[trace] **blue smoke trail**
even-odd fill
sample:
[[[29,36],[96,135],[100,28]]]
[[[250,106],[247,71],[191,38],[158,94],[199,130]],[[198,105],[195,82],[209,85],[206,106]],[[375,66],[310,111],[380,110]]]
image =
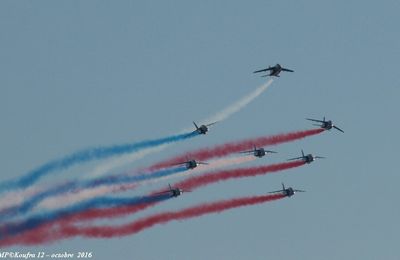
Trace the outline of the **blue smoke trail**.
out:
[[[57,186],[39,193],[31,197],[31,198],[20,205],[8,208],[0,211],[0,221],[6,220],[12,217],[19,216],[26,213],[37,205],[42,201],[50,197],[77,190],[88,188],[92,188],[104,185],[127,184],[147,180],[168,176],[177,173],[182,172],[187,170],[186,166],[179,166],[181,167],[176,167],[164,169],[157,171],[149,173],[132,176],[128,175],[124,175],[105,177],[100,178],[81,182],[76,181]]]
[[[6,223],[0,227],[0,239],[4,239],[11,236],[33,229],[47,222],[53,221],[63,217],[69,216],[76,213],[82,212],[88,209],[97,208],[140,205],[138,204],[158,202],[172,198],[171,194],[167,193],[160,195],[153,195],[140,197],[124,198],[101,197],[92,199],[69,207],[64,209],[58,210],[52,212],[44,213],[37,214],[23,221],[11,223]]]
[[[173,142],[181,141],[199,135],[195,130],[194,132],[176,135],[164,138],[144,141],[136,143],[106,147],[91,148],[74,153],[63,158],[51,161],[29,172],[24,176],[18,179],[0,183],[0,193],[12,189],[20,189],[28,187],[36,182],[42,177],[52,172],[59,170],[66,169],[76,164],[82,163],[98,159],[104,159],[112,156],[139,151],[146,148],[153,147]]]

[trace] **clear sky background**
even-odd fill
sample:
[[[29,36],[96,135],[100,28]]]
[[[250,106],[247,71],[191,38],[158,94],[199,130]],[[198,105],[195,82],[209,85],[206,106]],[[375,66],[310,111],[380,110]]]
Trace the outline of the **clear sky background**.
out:
[[[24,251],[69,252],[92,251],[97,259],[190,259],[399,259],[400,210],[398,196],[399,119],[400,1],[318,1],[0,1],[0,159],[1,181],[20,176],[47,161],[86,147],[115,144],[166,136],[190,125],[192,120],[200,120],[217,112],[253,90],[266,80],[251,72],[276,63],[294,69],[296,73],[282,73],[266,92],[243,110],[212,128],[208,134],[177,145],[129,166],[133,168],[192,149],[244,138],[310,128],[311,124],[303,119],[309,117],[332,119],[345,133],[332,131],[297,142],[274,147],[280,154],[258,160],[253,164],[279,162],[298,155],[302,149],[328,158],[303,167],[272,175],[233,181],[207,187],[169,201],[143,214],[178,209],[204,202],[234,197],[260,194],[280,188],[281,182],[308,191],[287,199],[155,227],[135,235],[113,239],[71,239],[44,246],[11,249]],[[83,176],[99,162],[65,171],[62,175]]]

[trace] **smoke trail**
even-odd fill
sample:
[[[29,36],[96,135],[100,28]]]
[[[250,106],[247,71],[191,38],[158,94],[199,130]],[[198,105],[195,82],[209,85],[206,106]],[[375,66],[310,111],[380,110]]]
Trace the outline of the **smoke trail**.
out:
[[[8,181],[0,184],[0,193],[15,188],[21,189],[32,185],[42,177],[57,170],[65,169],[73,165],[97,159],[102,159],[121,154],[123,154],[137,151],[141,149],[152,147],[160,145],[184,140],[198,135],[197,131],[189,133],[181,134],[159,139],[143,141],[136,143],[106,147],[93,148],[74,153],[66,157],[49,162],[29,172],[24,176],[16,180]]]
[[[150,174],[145,174],[133,176],[125,175],[116,176],[108,177],[80,182],[76,181],[57,186],[41,192],[31,197],[26,201],[20,205],[5,209],[1,211],[0,219],[1,221],[15,216],[25,214],[43,200],[51,197],[60,195],[66,193],[83,189],[92,188],[104,185],[126,184],[131,183],[142,181],[154,178],[158,178],[181,172],[186,171],[186,167],[182,166],[162,170],[154,172]]]
[[[276,172],[301,166],[305,164],[303,161],[291,161],[293,162],[288,162],[262,166],[243,168],[228,170],[224,170],[210,173],[199,176],[193,176],[187,179],[173,185],[180,188],[194,190],[197,188],[225,180],[256,176]],[[98,218],[112,218],[128,214],[132,214],[145,209],[149,207],[154,206],[156,202],[152,203],[144,204],[137,206],[133,206],[108,209],[93,209],[70,217],[69,221],[81,221],[92,220]],[[159,192],[160,191],[155,191],[148,196],[150,196]]]
[[[33,196],[38,193],[42,191],[43,191],[43,187],[39,187],[33,186],[29,188],[22,190],[12,191],[0,196],[0,214],[7,208],[8,208],[12,207],[21,203],[27,198]]]
[[[79,191],[70,192],[66,194],[62,194],[45,199],[39,203],[35,209],[54,209],[62,207],[66,207],[72,204],[77,203],[81,201],[86,200],[107,194],[111,194],[128,190],[131,190],[139,184],[126,184],[120,185],[102,186],[93,188],[78,190]]]
[[[225,120],[234,114],[242,109],[250,103],[256,98],[264,92],[272,83],[274,79],[269,79],[268,81],[254,90],[254,91],[243,97],[231,105],[227,107],[213,115],[207,118],[200,121],[206,123],[221,121]],[[98,176],[104,174],[113,168],[118,167],[124,164],[130,163],[145,156],[146,155],[151,153],[158,152],[169,146],[165,145],[161,147],[152,148],[152,149],[148,151],[143,151],[142,154],[128,155],[120,160],[114,160],[99,166],[89,175],[93,176]],[[187,132],[191,128],[187,128],[182,131]]]
[[[64,231],[67,236],[76,235],[87,237],[99,237],[108,238],[118,236],[122,236],[134,234],[158,224],[162,224],[174,220],[182,220],[201,216],[206,214],[217,213],[234,208],[259,204],[284,198],[284,194],[277,194],[273,195],[264,195],[260,196],[236,198],[234,199],[219,201],[211,203],[207,203],[192,207],[177,211],[164,212],[140,219],[129,224],[113,227],[95,227],[66,229]]]
[[[174,164],[183,160],[186,160],[186,158],[193,158],[197,160],[205,160],[216,157],[220,157],[239,152],[245,150],[252,149],[254,145],[260,147],[274,145],[301,139],[310,136],[318,134],[324,131],[324,129],[318,128],[319,129],[314,129],[281,134],[270,136],[265,136],[241,141],[237,141],[198,150],[190,152],[186,152],[185,154],[181,155],[163,162],[158,163],[148,168],[151,170],[154,170],[159,168],[163,168],[168,165]]]
[[[65,194],[58,196],[49,198],[41,202],[36,208],[45,209],[43,208],[51,209],[68,206],[68,205],[99,196],[107,194],[121,192],[121,191],[130,190],[134,189],[137,185],[143,185],[149,183],[154,183],[181,176],[188,175],[196,174],[200,172],[208,171],[227,166],[231,166],[243,163],[249,162],[256,159],[254,156],[250,155],[248,156],[243,156],[231,158],[225,158],[212,161],[207,165],[200,165],[196,168],[192,170],[169,175],[163,177],[146,180],[139,183],[131,184],[126,184],[100,187],[96,187],[93,189],[86,189],[82,190],[72,193]]]
[[[81,212],[90,208],[101,207],[106,207],[127,206],[134,205],[157,202],[163,201],[171,198],[171,194],[162,194],[164,195],[145,196],[141,197],[125,198],[99,197],[73,206],[68,208],[52,212],[38,214],[24,221],[20,221],[15,223],[6,223],[0,227],[0,238],[3,239],[17,234],[29,230],[33,229],[47,222],[51,222],[63,217]]]
[[[42,243],[50,243],[60,239],[64,239],[75,236],[101,238],[108,238],[125,236],[135,234],[159,224],[165,224],[174,220],[183,220],[202,216],[207,214],[218,213],[231,209],[245,206],[249,206],[278,200],[286,196],[282,194],[275,194],[273,195],[263,195],[257,196],[236,198],[208,203],[206,203],[180,210],[176,211],[169,211],[148,216],[124,225],[116,226],[103,226],[81,227],[77,227],[69,225],[65,225],[61,226],[57,229],[50,232],[40,228],[26,234],[7,241],[0,241],[1,246],[20,244],[31,245]]]
[[[87,175],[90,178],[101,176],[114,169],[123,165],[131,163],[144,157],[150,154],[162,151],[163,150],[168,147],[168,144],[164,144],[159,146],[145,149],[137,152],[133,154],[129,154],[124,156],[118,157],[120,158],[111,159],[111,161],[103,163],[99,165],[91,172]]]
[[[222,121],[226,119],[235,113],[241,110],[242,109],[260,95],[272,84],[273,80],[274,79],[269,79],[267,82],[260,86],[252,92],[235,103],[212,116],[204,120],[202,120],[206,123],[220,121]]]

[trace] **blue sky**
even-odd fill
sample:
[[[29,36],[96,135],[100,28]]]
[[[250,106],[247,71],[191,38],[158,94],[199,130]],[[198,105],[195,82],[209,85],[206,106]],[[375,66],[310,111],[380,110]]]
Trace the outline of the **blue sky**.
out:
[[[134,168],[192,149],[243,138],[309,128],[306,117],[329,117],[345,130],[345,134],[333,131],[301,141],[274,147],[280,153],[253,163],[271,163],[297,156],[301,149],[329,158],[304,167],[273,175],[213,185],[170,201],[145,213],[159,212],[165,209],[177,209],[207,201],[262,193],[279,188],[281,182],[308,191],[289,199],[155,227],[133,236],[109,240],[76,238],[37,248],[48,252],[71,251],[92,251],[97,259],[122,258],[126,256],[136,259],[343,259],[399,259],[398,241],[400,209],[397,202],[399,177],[397,162],[400,125],[398,121],[400,86],[398,71],[400,56],[399,15],[400,5],[398,1],[246,1],[35,1],[1,1],[0,6],[0,116],[1,120],[0,149],[1,181],[22,175],[40,164],[86,147],[116,144],[166,136],[219,111],[262,84],[265,80],[250,72],[278,62],[295,70],[274,81],[270,88],[251,104],[227,120],[216,125],[209,134],[168,148],[165,152],[148,157],[127,167]],[[63,172],[63,176],[81,176],[96,166],[97,162]]]

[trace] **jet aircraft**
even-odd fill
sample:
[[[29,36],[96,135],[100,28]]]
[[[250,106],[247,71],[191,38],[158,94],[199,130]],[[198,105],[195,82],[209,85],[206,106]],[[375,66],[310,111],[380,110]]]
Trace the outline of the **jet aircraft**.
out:
[[[329,130],[333,128],[334,128],[339,131],[343,133],[344,133],[344,131],[338,127],[334,125],[332,121],[330,120],[326,121],[324,116],[323,120],[319,120],[307,118],[305,119],[307,120],[320,123],[321,124],[314,124],[312,125],[319,126],[324,129]]]
[[[206,165],[208,165],[208,163],[204,162],[199,162],[193,159],[187,161],[174,164],[175,165],[185,165],[187,169],[193,169],[197,167],[197,166],[201,164]]]
[[[209,124],[204,125],[204,124],[199,127],[194,121],[193,123],[196,128],[197,129],[193,132],[196,132],[200,134],[205,134],[207,133],[209,129],[208,127],[218,122],[214,122]]]
[[[281,193],[288,197],[294,196],[293,195],[297,192],[305,192],[304,190],[300,190],[294,189],[291,187],[285,188],[285,186],[283,182],[282,185],[282,190],[274,191],[268,193]]]
[[[188,190],[184,190],[179,188],[172,188],[170,184],[169,185],[169,190],[164,191],[156,193],[153,195],[158,195],[165,194],[169,193],[171,196],[172,197],[176,197],[180,196],[183,192],[192,192]]]
[[[266,155],[266,153],[276,153],[278,152],[267,150],[265,150],[265,149],[261,147],[262,148],[256,148],[256,146],[254,146],[254,150],[243,151],[239,153],[252,153],[255,157],[259,157],[260,158]]]
[[[274,65],[276,66],[270,66],[267,68],[255,71],[253,73],[265,72],[269,71],[269,74],[263,75],[262,77],[270,76],[281,77],[278,75],[282,72],[280,71],[293,72],[295,71],[285,68],[284,68],[279,64]]]
[[[288,161],[301,159],[302,160],[306,163],[308,163],[308,164],[312,162],[316,159],[321,159],[326,157],[317,156],[313,156],[315,155],[309,154],[305,155],[303,151],[303,149],[302,151],[301,149],[302,155],[303,156],[299,157],[288,159]]]

